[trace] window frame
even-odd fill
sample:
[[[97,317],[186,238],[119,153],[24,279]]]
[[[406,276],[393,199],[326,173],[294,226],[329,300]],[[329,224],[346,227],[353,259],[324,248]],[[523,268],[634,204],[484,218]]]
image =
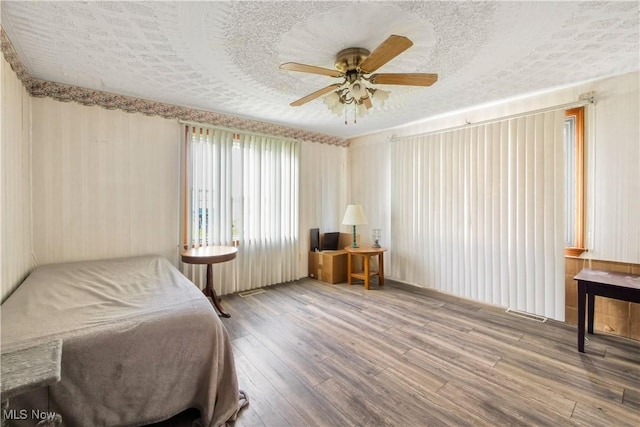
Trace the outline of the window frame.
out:
[[[571,256],[575,257],[579,256],[586,251],[584,242],[585,208],[585,178],[584,174],[585,158],[584,135],[584,106],[572,108],[565,111],[565,117],[575,117],[575,149],[573,154],[575,163],[574,190],[575,197],[574,220],[574,241],[572,246],[565,247],[565,256]],[[568,156],[572,153],[564,153]]]

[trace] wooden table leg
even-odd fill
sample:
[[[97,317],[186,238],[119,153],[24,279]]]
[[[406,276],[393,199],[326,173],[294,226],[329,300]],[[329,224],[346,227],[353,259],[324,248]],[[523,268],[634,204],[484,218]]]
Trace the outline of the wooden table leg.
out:
[[[586,292],[586,285],[584,282],[578,281],[578,351],[584,353],[585,329],[585,314]]]
[[[352,254],[350,253],[348,253],[348,269],[347,267],[348,275],[348,285],[350,286],[352,283],[352,275],[351,277],[352,271]]]
[[[369,290],[370,288],[370,282],[371,278],[370,271],[370,256],[366,255],[363,256],[364,260],[363,265],[364,263],[364,269],[363,271],[365,279],[364,278],[365,282],[364,284],[365,290]]]
[[[216,309],[219,313],[221,317],[229,318],[231,316],[223,310],[221,306],[213,285],[213,279],[212,264],[207,264],[206,282],[206,286],[203,292],[206,296],[210,297]]]
[[[379,285],[380,287],[384,286],[384,257],[383,253],[378,254],[379,274]]]
[[[590,335],[594,333],[594,320],[595,298],[595,293],[588,293],[587,296],[587,331]]]

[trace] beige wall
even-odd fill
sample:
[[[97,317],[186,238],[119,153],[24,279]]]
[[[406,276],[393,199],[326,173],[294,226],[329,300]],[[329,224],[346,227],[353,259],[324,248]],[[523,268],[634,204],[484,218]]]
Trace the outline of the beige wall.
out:
[[[640,83],[640,73],[633,73],[621,77],[604,80],[593,84],[597,101],[595,109],[588,110],[585,124],[587,128],[586,143],[587,156],[586,175],[586,244],[589,251],[584,257],[595,259],[631,263],[640,263]]]
[[[1,102],[0,139],[0,263],[1,298],[2,302],[15,289],[32,269],[31,211],[30,178],[31,173],[30,160],[30,131],[31,127],[30,110],[30,97],[8,63],[3,58],[0,67],[0,98]]]
[[[47,98],[34,98],[32,102],[33,118],[32,153],[33,235],[35,256],[37,264],[128,256],[153,253],[164,256],[177,265],[178,258],[181,133],[178,121],[71,103],[63,103]]]
[[[300,153],[300,214],[299,277],[305,277],[308,273],[308,255],[310,246],[309,233],[310,228],[320,228],[321,232],[341,231],[342,227],[341,222],[347,203],[348,182],[347,163],[347,148],[325,144],[302,142]]]

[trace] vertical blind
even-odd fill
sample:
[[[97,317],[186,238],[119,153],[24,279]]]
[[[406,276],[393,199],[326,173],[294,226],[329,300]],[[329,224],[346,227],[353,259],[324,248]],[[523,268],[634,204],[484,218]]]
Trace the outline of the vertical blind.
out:
[[[298,257],[298,222],[299,142],[261,135],[239,133],[229,130],[188,126],[186,134],[186,204],[184,225],[185,245],[189,247],[212,245],[238,245],[238,255],[236,260],[214,266],[214,285],[218,293],[223,294],[246,290],[297,279]],[[202,287],[205,280],[203,267],[184,265],[183,270],[195,283]]]
[[[564,198],[563,111],[551,111],[457,130],[394,141],[392,152],[392,212],[391,225],[394,249],[391,253],[391,276],[408,282],[424,284],[448,293],[560,320],[564,319]]]

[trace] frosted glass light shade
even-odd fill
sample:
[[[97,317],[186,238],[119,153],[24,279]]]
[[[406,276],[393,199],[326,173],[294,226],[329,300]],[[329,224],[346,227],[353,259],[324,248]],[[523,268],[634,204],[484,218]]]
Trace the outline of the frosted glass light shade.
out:
[[[324,98],[324,102],[328,109],[332,111],[335,115],[342,116],[345,106],[341,101],[340,103],[340,97],[337,92],[332,92]]]
[[[377,89],[371,96],[372,100],[377,106],[382,107],[384,106],[384,102],[389,96],[390,92],[379,89]]]
[[[355,80],[351,85],[349,89],[349,90],[351,97],[353,97],[356,102],[360,101],[363,97],[367,96],[366,86],[359,80]]]

